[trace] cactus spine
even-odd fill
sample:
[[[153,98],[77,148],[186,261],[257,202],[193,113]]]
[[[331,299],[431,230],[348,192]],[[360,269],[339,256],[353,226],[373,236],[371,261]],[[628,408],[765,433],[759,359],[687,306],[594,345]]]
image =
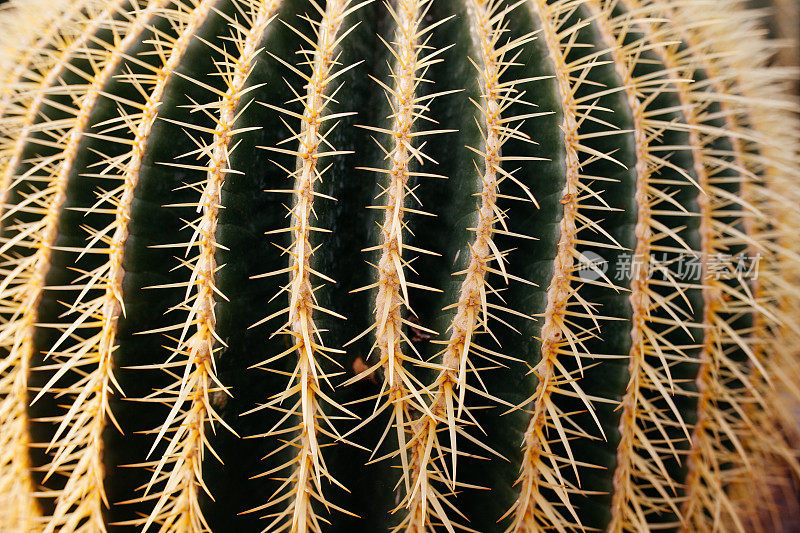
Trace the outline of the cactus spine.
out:
[[[0,136],[0,529],[13,532],[202,531],[507,531],[780,531],[796,517],[799,388],[798,123],[789,55],[764,36],[761,15],[744,0],[404,0],[356,3],[349,0],[60,0],[45,7],[36,0],[15,0],[0,12]]]

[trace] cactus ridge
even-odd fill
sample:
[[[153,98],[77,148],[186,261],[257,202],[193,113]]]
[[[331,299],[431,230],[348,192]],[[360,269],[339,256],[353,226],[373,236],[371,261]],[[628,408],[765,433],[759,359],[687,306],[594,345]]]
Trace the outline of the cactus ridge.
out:
[[[690,531],[714,526],[709,517],[723,513],[735,523],[739,521],[735,509],[724,490],[732,471],[721,466],[727,463],[747,462],[748,458],[742,449],[742,438],[750,421],[746,415],[733,415],[737,406],[764,399],[759,397],[748,397],[748,389],[752,389],[748,366],[763,376],[764,368],[754,353],[748,328],[757,305],[745,279],[723,281],[712,278],[704,289],[704,339],[696,381],[699,393],[697,418],[691,439],[692,447],[687,458],[686,497],[683,513],[687,520],[683,527]],[[691,131],[697,164],[698,184],[710,193],[700,198],[704,258],[721,253],[736,254],[752,245],[743,233],[744,222],[739,214],[743,208],[748,178],[742,176],[746,170],[736,129],[724,99],[714,94],[719,88],[714,82],[706,88],[707,79],[714,80],[714,66],[707,62],[683,61],[662,47],[660,51],[667,65],[675,64],[678,72],[693,76],[696,81],[682,89],[680,97]],[[696,46],[690,36],[683,40],[689,46]]]
[[[622,400],[619,443],[616,452],[618,464],[613,477],[612,519],[609,531],[648,528],[648,514],[659,513],[664,505],[672,505],[666,491],[675,489],[675,485],[666,469],[664,457],[677,453],[672,445],[665,452],[656,450],[652,439],[642,439],[642,427],[656,428],[665,443],[671,442],[664,425],[672,417],[685,429],[685,421],[671,398],[681,389],[676,389],[671,371],[674,362],[687,359],[680,346],[673,345],[652,319],[654,315],[663,314],[670,326],[679,327],[691,316],[684,307],[682,299],[668,299],[660,294],[646,269],[640,268],[632,272],[630,301],[632,310],[631,344],[628,367],[628,385]],[[673,236],[680,246],[690,249],[677,234],[678,230],[668,215],[682,215],[683,207],[672,199],[673,193],[654,179],[661,169],[672,164],[660,148],[661,139],[672,126],[664,117],[669,113],[663,108],[664,95],[675,82],[666,68],[642,70],[637,56],[646,55],[653,45],[649,40],[638,35],[629,11],[611,3],[592,2],[589,7],[596,16],[598,29],[610,51],[633,118],[636,151],[637,179],[636,191],[638,208],[635,232],[637,240],[634,256],[640,258],[641,264],[649,264],[667,237]],[[637,487],[648,482],[655,490],[650,498],[637,497]],[[654,17],[653,9],[635,9],[640,17]],[[665,413],[654,407],[662,397],[670,409]],[[667,278],[669,284],[680,293],[677,280]],[[621,12],[615,15],[614,8]]]
[[[135,24],[119,2],[111,5],[90,22],[87,33],[104,30],[104,24],[109,26],[112,37],[98,45],[78,37],[66,51],[65,58],[80,57],[82,69],[74,63],[57,63],[50,72],[63,75],[68,68],[83,81],[57,89],[41,100],[35,96],[33,105],[46,103],[54,107],[60,104],[68,118],[30,129],[38,134],[30,141],[54,148],[55,153],[21,172],[25,165],[19,152],[25,141],[20,138],[4,172],[8,182],[17,183],[26,180],[43,180],[47,185],[29,195],[22,193],[24,200],[4,212],[5,219],[30,213],[34,219],[7,227],[17,234],[4,244],[4,248],[24,248],[34,252],[12,260],[12,270],[5,280],[5,285],[13,288],[17,284],[24,289],[19,309],[4,326],[12,347],[10,351],[19,357],[12,388],[5,400],[13,400],[18,405],[9,407],[18,413],[9,416],[23,426],[28,424],[25,414],[29,400],[27,392],[27,374],[34,356],[34,331],[39,320],[38,307],[42,299],[59,221],[60,210],[66,198],[66,189],[74,159],[90,114],[104,84],[122,58],[122,49],[113,47],[116,40],[128,45],[135,43],[138,37]],[[100,432],[83,429],[95,413],[102,419],[104,406],[101,392],[99,405],[78,415],[83,405],[81,397],[95,390],[81,383],[75,390],[82,395],[62,420],[52,441],[57,449],[45,478],[62,467],[63,462],[75,460],[68,456],[75,445],[87,445],[89,452],[99,449]],[[102,476],[98,459],[87,452],[76,468],[78,478],[85,469],[85,477],[92,477],[91,484],[99,491],[97,499],[88,498],[74,516],[66,517],[70,504],[57,510],[50,528],[62,520],[80,521],[85,516],[102,525],[101,509],[102,485],[97,482]],[[69,371],[71,360],[57,370],[55,379]],[[20,491],[33,500],[33,485]],[[84,495],[81,491],[70,495],[65,490],[66,500]],[[37,109],[26,117],[29,123],[38,117]],[[71,99],[72,108],[56,100]],[[64,434],[65,447],[60,447],[57,439]],[[26,524],[18,527],[32,527],[29,521],[36,517],[28,515]],[[47,76],[43,81],[52,83],[57,76]],[[126,42],[119,35],[124,32],[130,32]],[[24,443],[27,438],[25,429],[19,439]],[[79,327],[84,319],[79,319],[71,328]],[[114,14],[121,14],[122,19],[112,20]],[[39,170],[44,170],[46,175],[39,177]],[[23,127],[23,134],[30,133]],[[77,357],[84,355],[78,350]]]
[[[313,242],[313,234],[327,230],[314,225],[317,181],[321,181],[326,170],[319,162],[320,158],[339,156],[350,152],[336,149],[328,138],[338,119],[351,113],[330,113],[327,108],[341,87],[335,80],[355,66],[340,63],[340,46],[354,27],[347,24],[347,17],[362,6],[348,1],[333,1],[324,7],[312,3],[320,16],[319,21],[307,19],[314,29],[312,38],[306,38],[309,48],[301,51],[311,72],[305,72],[281,59],[282,64],[307,82],[302,91],[292,89],[303,109],[301,113],[274,107],[279,113],[301,120],[298,131],[288,128],[293,135],[280,142],[290,147],[262,147],[267,150],[290,155],[298,159],[297,170],[288,172],[288,179],[293,181],[292,204],[289,210],[290,227],[282,230],[290,234],[291,244],[282,251],[290,260],[290,267],[267,273],[271,276],[289,272],[289,283],[281,288],[278,294],[288,294],[288,306],[264,320],[280,317],[285,321],[275,333],[284,336],[289,348],[264,362],[268,364],[278,358],[297,358],[287,388],[257,409],[279,406],[287,414],[268,432],[270,436],[291,431],[297,434],[281,446],[291,447],[292,457],[288,463],[264,474],[288,470],[286,477],[270,500],[257,510],[278,506],[267,529],[309,531],[321,531],[321,524],[314,510],[314,503],[347,512],[327,500],[322,483],[323,479],[341,487],[341,483],[330,474],[321,450],[320,436],[340,437],[331,416],[324,411],[321,402],[347,416],[354,416],[348,409],[338,404],[322,387],[331,386],[329,372],[324,369],[322,359],[332,360],[342,350],[326,347],[315,317],[321,313],[344,319],[334,311],[318,305],[314,298],[317,282],[336,282],[312,265],[312,254],[319,245]],[[293,29],[299,36],[301,31]]]
[[[466,146],[477,155],[476,170],[481,173],[479,187],[474,194],[480,200],[477,206],[477,221],[467,230],[475,234],[468,247],[469,257],[464,268],[452,274],[464,277],[455,295],[457,299],[442,309],[454,311],[448,327],[449,339],[436,342],[445,346],[435,357],[441,362],[430,390],[431,399],[412,426],[413,437],[417,442],[411,468],[412,490],[407,503],[408,523],[399,526],[423,531],[440,519],[450,531],[454,528],[446,513],[446,497],[462,485],[457,481],[458,439],[464,439],[478,446],[484,455],[500,455],[464,428],[475,420],[465,402],[466,391],[491,402],[502,401],[485,388],[466,383],[469,371],[479,382],[482,360],[495,366],[512,357],[478,344],[479,334],[493,336],[490,325],[502,321],[497,315],[520,313],[492,300],[500,294],[487,280],[489,273],[502,277],[506,285],[511,280],[526,284],[531,282],[506,272],[504,264],[510,251],[502,251],[495,242],[496,233],[515,238],[527,237],[507,230],[506,214],[498,205],[502,183],[511,182],[518,187],[522,201],[537,203],[528,187],[502,166],[504,161],[530,160],[531,156],[509,155],[502,147],[510,140],[531,141],[527,134],[519,131],[519,124],[528,116],[506,113],[513,106],[527,103],[521,85],[526,81],[506,77],[506,73],[519,55],[520,49],[534,38],[532,33],[506,38],[508,20],[519,6],[489,2],[471,4],[468,8],[473,38],[480,57],[470,58],[480,83],[480,100],[470,100],[478,109],[475,119],[480,126],[482,146]]]
[[[769,10],[752,10],[747,0],[396,0],[381,2],[342,0],[12,0],[0,13],[0,154],[0,527],[13,532],[202,531],[507,531],[779,531],[800,513],[796,499],[800,362],[798,352],[798,107],[789,95],[796,85],[778,42],[764,37]],[[720,275],[718,260],[757,257],[757,271]]]
[[[19,62],[10,69],[4,81],[3,99],[0,105],[3,121],[2,169],[3,173],[3,203],[5,207],[11,178],[9,169],[16,166],[13,137],[9,134],[16,129],[31,127],[35,114],[26,113],[26,106],[37,107],[38,102],[30,102],[30,96],[26,94],[26,87],[35,83],[36,78],[45,77],[39,87],[48,87],[61,70],[52,61],[60,59],[53,54],[42,53],[50,44],[63,39],[63,44],[67,44],[73,35],[70,31],[75,20],[75,9],[81,3],[70,3],[67,10],[63,4],[52,11],[58,15],[55,20],[44,18],[40,35],[35,33],[27,44],[30,48],[22,46]],[[27,424],[26,401],[18,402],[20,391],[25,385],[23,374],[16,372],[15,361],[6,359],[3,366],[2,388],[3,392],[2,411],[9,428],[14,429],[5,434],[4,440],[14,452],[4,455],[2,474],[0,478],[4,496],[4,521],[17,527],[27,524],[37,513],[29,471],[30,462],[27,456],[28,437],[25,428]],[[3,292],[8,290],[13,277],[4,279]],[[47,59],[42,66],[36,66],[37,54]],[[45,95],[40,93],[36,98],[43,99]],[[69,58],[70,52],[66,51],[64,55]],[[6,328],[4,336],[10,333]]]
[[[431,2],[400,2],[396,10],[388,3],[385,7],[398,26],[392,43],[383,42],[392,56],[391,86],[373,78],[383,89],[391,109],[391,124],[389,128],[366,125],[360,126],[387,139],[388,146],[374,139],[383,154],[383,167],[362,167],[387,178],[376,198],[384,201],[372,208],[385,212],[380,229],[380,244],[363,250],[380,254],[375,266],[378,280],[355,290],[373,292],[375,320],[351,342],[373,332],[374,338],[370,353],[378,352],[376,362],[347,381],[347,386],[381,369],[386,377],[376,400],[373,412],[349,432],[356,432],[391,408],[387,426],[371,455],[372,460],[383,447],[387,435],[393,428],[397,438],[397,451],[390,449],[386,460],[399,456],[402,475],[403,498],[396,507],[395,513],[413,504],[419,509],[409,512],[395,529],[424,526],[428,501],[433,504],[437,513],[444,513],[434,488],[428,487],[428,473],[422,473],[426,442],[414,432],[422,422],[415,420],[414,413],[423,412],[430,417],[434,416],[429,404],[430,392],[414,373],[412,367],[424,364],[405,330],[410,325],[429,337],[438,333],[408,320],[404,314],[415,316],[409,296],[409,288],[436,292],[440,290],[408,281],[406,273],[414,271],[408,253],[440,255],[408,243],[410,230],[405,217],[436,216],[413,206],[420,202],[410,181],[414,178],[448,179],[444,176],[417,170],[427,164],[437,164],[423,150],[421,142],[426,136],[446,134],[448,130],[422,129],[417,123],[430,124],[430,103],[442,93],[420,94],[420,85],[430,83],[426,76],[429,67],[442,61],[441,56],[446,49],[429,46],[431,35],[445,20],[422,26]]]
[[[781,268],[767,252],[761,262],[762,273],[751,287],[754,312],[748,345],[741,348],[747,353],[744,364],[721,357],[714,363],[723,365],[718,383],[740,396],[710,407],[712,432],[723,433],[723,439],[706,439],[705,446],[718,448],[699,453],[718,454],[719,458],[708,463],[712,471],[698,473],[697,494],[684,505],[695,514],[688,513],[688,527],[707,527],[711,516],[719,511],[719,501],[728,507],[723,512],[732,513],[738,504],[754,509],[740,490],[748,483],[752,483],[755,464],[768,469],[760,452],[754,454],[752,446],[763,449],[764,444],[753,444],[764,439],[774,439],[776,434],[775,422],[764,419],[765,412],[775,411],[768,403],[765,386],[773,379],[784,379],[785,371],[772,366],[776,364],[795,369],[790,352],[780,341],[776,345],[774,331],[790,326],[780,316],[787,310],[785,288],[778,288]],[[782,201],[770,191],[787,191],[786,187],[796,175],[796,154],[786,141],[797,133],[792,123],[788,123],[787,135],[773,145],[764,134],[775,126],[766,125],[781,113],[754,98],[754,89],[775,95],[781,90],[781,83],[764,69],[768,46],[759,50],[751,49],[746,53],[758,55],[758,59],[750,64],[729,57],[719,64],[708,61],[702,67],[719,92],[719,105],[734,134],[730,136],[737,163],[735,169],[747,178],[741,184],[742,205],[753,209],[754,216],[743,218],[747,236],[740,234],[731,235],[742,244],[760,251],[782,242],[789,247],[794,235],[784,235],[778,224],[772,224],[767,213]],[[712,26],[695,28],[696,35],[687,32],[687,43],[704,43],[709,49],[709,56],[720,53],[723,47],[742,50],[741,39],[750,39],[758,31],[752,22],[737,15],[731,23],[722,28]],[[755,529],[780,527],[772,508],[763,522],[751,519],[752,515],[739,513],[743,523],[737,524],[740,529]],[[786,172],[777,174],[763,166],[763,158],[767,153],[782,165],[789,163]],[[784,441],[777,440],[770,446],[779,455],[792,456]],[[776,479],[770,490],[783,491],[782,481]],[[725,458],[735,468],[722,468]],[[731,491],[723,490],[727,484],[738,488]],[[718,447],[728,439],[727,449]],[[778,419],[786,414],[779,407]],[[738,456],[729,458],[734,447]],[[722,492],[733,493],[729,500]],[[731,100],[729,94],[736,94],[738,98]],[[688,11],[687,20],[695,13]],[[725,376],[729,371],[735,378]],[[772,289],[774,297],[767,296]],[[784,213],[789,218],[794,214]]]

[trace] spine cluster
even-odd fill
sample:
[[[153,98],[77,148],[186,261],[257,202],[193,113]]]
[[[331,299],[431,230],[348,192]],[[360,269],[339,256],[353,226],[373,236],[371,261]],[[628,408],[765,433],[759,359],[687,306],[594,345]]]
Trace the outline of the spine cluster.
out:
[[[359,528],[425,533],[439,530],[544,531],[775,531],[797,513],[800,384],[799,132],[790,54],[764,36],[763,21],[746,0],[468,0],[388,0],[380,5],[342,0],[12,0],[0,15],[0,529],[7,532],[104,532],[117,525],[165,532],[204,532],[253,523],[265,531],[301,533]],[[242,450],[260,450],[263,469],[242,474],[242,487],[220,481],[223,457],[243,465]],[[133,410],[163,418],[145,431],[145,451],[115,450],[109,443],[142,438]],[[228,510],[216,501],[220,485],[231,488],[248,506]],[[251,253],[275,259],[253,273],[234,259]],[[120,497],[125,471],[142,486]],[[335,192],[374,190],[372,202]],[[274,118],[271,126],[253,125],[253,116]],[[246,296],[254,308],[230,312]],[[470,508],[486,489],[486,509]],[[700,265],[693,278],[684,271],[686,261]],[[364,457],[364,464],[342,465],[343,458]],[[614,261],[631,257],[630,273]]]

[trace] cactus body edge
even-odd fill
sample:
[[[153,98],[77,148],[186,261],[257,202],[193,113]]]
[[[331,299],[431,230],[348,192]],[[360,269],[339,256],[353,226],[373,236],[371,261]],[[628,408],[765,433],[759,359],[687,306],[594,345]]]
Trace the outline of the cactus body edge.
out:
[[[800,376],[800,207],[796,82],[785,43],[769,39],[763,24],[770,12],[798,15],[794,3],[717,0],[390,0],[13,0],[0,11],[0,528],[9,532],[202,531],[610,532],[791,531],[798,523]]]

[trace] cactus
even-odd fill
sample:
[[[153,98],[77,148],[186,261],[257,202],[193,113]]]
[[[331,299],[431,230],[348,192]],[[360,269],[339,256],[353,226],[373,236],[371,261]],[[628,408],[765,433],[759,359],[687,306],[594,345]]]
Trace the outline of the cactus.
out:
[[[800,360],[798,129],[792,72],[773,61],[780,50],[746,0],[328,0],[14,0],[0,11],[0,136],[0,529],[11,532],[396,531],[789,531],[798,519]]]

